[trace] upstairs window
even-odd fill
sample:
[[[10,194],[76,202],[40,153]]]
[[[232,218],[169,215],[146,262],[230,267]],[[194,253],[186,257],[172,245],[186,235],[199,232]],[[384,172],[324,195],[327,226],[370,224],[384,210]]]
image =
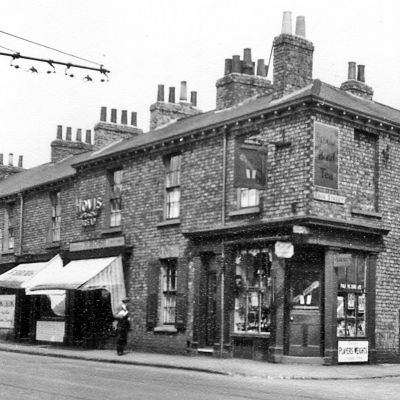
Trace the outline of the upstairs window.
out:
[[[110,195],[110,227],[117,227],[121,225],[122,196],[122,188],[123,172],[120,168],[119,170],[114,170],[109,173]]]
[[[9,203],[11,204],[7,204],[5,211],[5,215],[4,238],[4,245],[3,247],[4,251],[9,251],[14,249],[15,243],[15,204],[13,203]]]
[[[255,207],[259,205],[259,190],[257,189],[241,188],[239,190],[239,200],[240,208],[242,208]]]
[[[61,218],[61,206],[60,191],[58,191],[50,194],[51,206],[52,209],[51,214],[51,240],[52,242],[56,242],[60,241]]]
[[[166,161],[166,176],[165,180],[166,194],[166,210],[165,214],[167,219],[172,219],[179,218],[180,214],[180,196],[181,192],[180,185],[181,155],[175,155],[170,157]]]

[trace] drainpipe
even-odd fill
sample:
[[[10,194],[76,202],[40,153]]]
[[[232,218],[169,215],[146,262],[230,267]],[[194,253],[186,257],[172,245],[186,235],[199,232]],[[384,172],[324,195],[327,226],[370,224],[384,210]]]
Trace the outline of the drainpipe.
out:
[[[223,353],[224,337],[224,322],[225,318],[224,307],[225,267],[225,248],[224,239],[222,239],[221,245],[222,247],[221,252],[222,258],[221,281],[221,326],[220,349],[220,356],[221,358]],[[222,183],[222,206],[221,225],[224,226],[225,224],[226,202],[226,169],[227,147],[227,129],[226,125],[223,129],[223,160]]]
[[[21,257],[22,253],[22,248],[23,230],[23,217],[24,205],[23,192],[19,193],[20,203],[20,223],[19,242],[19,254]]]

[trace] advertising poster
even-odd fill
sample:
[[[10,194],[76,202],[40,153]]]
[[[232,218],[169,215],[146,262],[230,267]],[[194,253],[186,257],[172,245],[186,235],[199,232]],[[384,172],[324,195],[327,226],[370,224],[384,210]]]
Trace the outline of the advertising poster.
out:
[[[338,362],[347,362],[345,363],[354,362],[368,362],[368,341],[338,341]]]
[[[333,189],[338,189],[338,170],[339,166],[338,162],[339,150],[339,129],[335,127],[315,122],[314,127],[314,184],[317,186]]]
[[[0,295],[0,328],[14,328],[15,303],[15,295]]]

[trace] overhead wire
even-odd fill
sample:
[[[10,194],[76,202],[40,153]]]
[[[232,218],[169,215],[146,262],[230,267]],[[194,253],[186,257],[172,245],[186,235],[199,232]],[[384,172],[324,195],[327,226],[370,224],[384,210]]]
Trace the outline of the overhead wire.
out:
[[[68,53],[62,51],[48,46],[29,40],[10,33],[6,32],[0,30],[0,33],[14,37],[18,39],[23,40],[36,45],[55,51],[81,60],[98,65],[102,65],[99,63],[97,63]]]

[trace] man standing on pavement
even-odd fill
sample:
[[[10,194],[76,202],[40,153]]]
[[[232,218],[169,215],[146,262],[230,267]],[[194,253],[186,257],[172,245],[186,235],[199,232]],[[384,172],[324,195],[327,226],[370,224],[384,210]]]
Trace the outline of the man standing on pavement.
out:
[[[128,306],[129,302],[129,298],[124,298],[121,305],[117,311],[114,315],[114,317],[117,321],[117,355],[123,355],[124,348],[127,344],[127,340],[128,332],[130,328],[129,311]]]

